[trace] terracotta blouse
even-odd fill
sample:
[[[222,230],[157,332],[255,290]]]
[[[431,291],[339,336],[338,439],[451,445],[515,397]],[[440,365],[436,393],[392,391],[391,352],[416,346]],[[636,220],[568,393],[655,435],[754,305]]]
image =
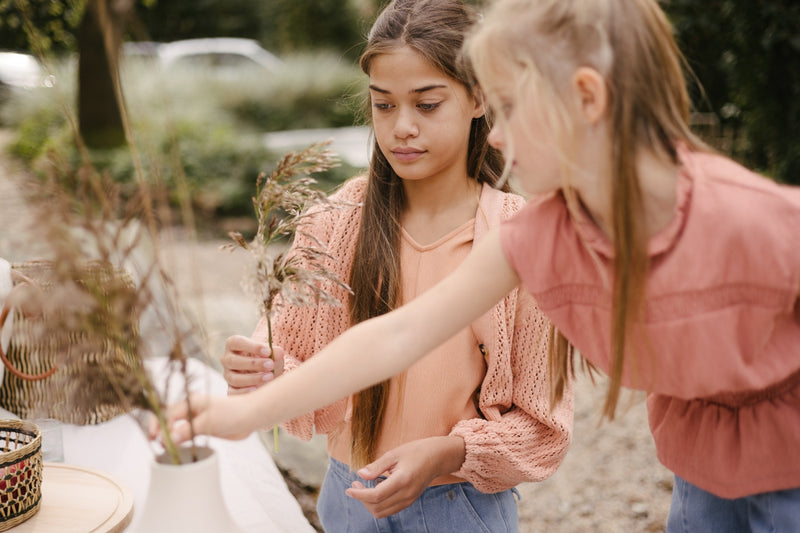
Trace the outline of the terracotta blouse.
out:
[[[624,385],[647,391],[650,423],[661,463],[688,481],[721,497],[733,498],[771,490],[800,487],[800,207],[800,188],[779,185],[717,155],[691,152],[681,146],[679,156],[682,167],[677,186],[678,200],[672,222],[649,242],[650,268],[645,308],[646,334],[633,341],[637,365],[625,362]],[[605,371],[609,367],[612,245],[584,213],[571,216],[561,194],[534,200],[502,228],[503,252],[547,316],[571,340],[584,357]]]

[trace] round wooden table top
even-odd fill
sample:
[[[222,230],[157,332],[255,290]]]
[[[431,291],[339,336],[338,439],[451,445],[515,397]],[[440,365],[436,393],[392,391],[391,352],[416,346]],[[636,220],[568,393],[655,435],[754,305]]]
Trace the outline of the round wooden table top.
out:
[[[122,532],[132,520],[134,499],[132,493],[126,486],[109,474],[93,469],[61,463],[44,463],[42,489],[42,501],[38,512],[26,521],[8,530],[13,533],[115,533]]]

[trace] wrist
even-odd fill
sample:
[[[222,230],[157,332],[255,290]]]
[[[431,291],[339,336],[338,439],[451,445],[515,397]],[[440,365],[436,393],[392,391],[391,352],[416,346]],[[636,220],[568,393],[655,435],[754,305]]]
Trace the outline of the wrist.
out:
[[[466,454],[466,448],[464,439],[461,436],[449,435],[448,436],[434,437],[438,451],[436,455],[437,459],[437,475],[440,476],[452,474],[460,470],[464,462]]]
[[[266,427],[263,421],[270,418],[269,405],[257,398],[257,394],[263,387],[251,392],[234,396],[236,399],[241,400],[236,410],[239,414],[241,427],[245,428],[249,433]]]

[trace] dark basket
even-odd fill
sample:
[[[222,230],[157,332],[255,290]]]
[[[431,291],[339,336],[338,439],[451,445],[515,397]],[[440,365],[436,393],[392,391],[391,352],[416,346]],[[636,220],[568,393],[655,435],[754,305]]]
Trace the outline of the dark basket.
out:
[[[43,465],[41,450],[41,432],[36,424],[24,420],[0,420],[0,531],[5,531],[23,522],[33,516],[39,509],[41,501],[41,486]]]

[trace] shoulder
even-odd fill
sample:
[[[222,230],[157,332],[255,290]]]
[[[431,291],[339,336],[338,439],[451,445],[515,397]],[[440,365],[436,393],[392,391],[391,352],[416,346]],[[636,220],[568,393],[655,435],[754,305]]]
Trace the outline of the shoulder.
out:
[[[501,247],[507,260],[527,285],[530,280],[526,280],[527,272],[536,272],[540,281],[544,281],[543,273],[558,275],[575,270],[576,262],[585,255],[584,245],[578,236],[561,193],[530,197],[520,209],[501,225],[500,230]],[[533,286],[528,286],[529,290],[533,290]]]
[[[690,278],[697,284],[750,283],[790,291],[795,301],[800,280],[800,187],[785,185],[754,172],[726,157],[711,153],[685,152],[680,155],[685,182],[690,184],[689,198],[682,210],[686,219],[674,244],[668,252],[676,271],[685,271],[686,265],[696,265],[697,273]]]
[[[330,201],[334,208],[329,205],[321,204],[312,207],[310,213],[315,224],[334,224],[338,221],[343,220],[348,220],[354,216],[358,216],[360,212],[360,208],[365,196],[367,185],[367,178],[361,174],[345,181],[336,188],[329,196]]]
[[[522,200],[522,204],[513,203],[514,210],[510,212],[508,219],[503,226],[506,232],[508,228],[527,229],[536,228],[537,236],[541,233],[543,228],[557,224],[561,221],[567,222],[569,215],[562,193],[561,192],[534,196]]]
[[[681,156],[681,162],[685,171],[695,181],[695,186],[704,196],[700,199],[720,208],[739,209],[742,215],[747,216],[747,212],[758,214],[764,210],[778,209],[786,216],[800,216],[800,187],[781,184],[770,178],[759,174],[724,156],[712,153],[689,152]]]
[[[800,187],[782,184],[748,169],[727,157],[711,153],[694,152],[684,156],[682,160],[683,165],[693,182],[692,213],[703,216],[708,225],[713,220],[717,230],[736,235],[740,238],[775,239],[800,251],[800,204]]]
[[[351,241],[351,236],[357,234],[357,230],[360,219],[361,207],[365,194],[367,182],[366,178],[362,176],[356,176],[345,181],[333,192],[329,196],[330,204],[317,204],[309,210],[307,219],[303,226],[303,233],[313,236],[313,239],[332,245],[341,241]]]
[[[493,227],[511,218],[525,206],[526,202],[525,198],[518,194],[511,192],[505,192],[494,188],[488,185],[484,185],[480,204],[488,219],[489,226]]]
[[[366,194],[368,181],[366,175],[357,175],[345,181],[332,193],[331,198],[338,201],[352,202],[357,203],[363,201]]]

